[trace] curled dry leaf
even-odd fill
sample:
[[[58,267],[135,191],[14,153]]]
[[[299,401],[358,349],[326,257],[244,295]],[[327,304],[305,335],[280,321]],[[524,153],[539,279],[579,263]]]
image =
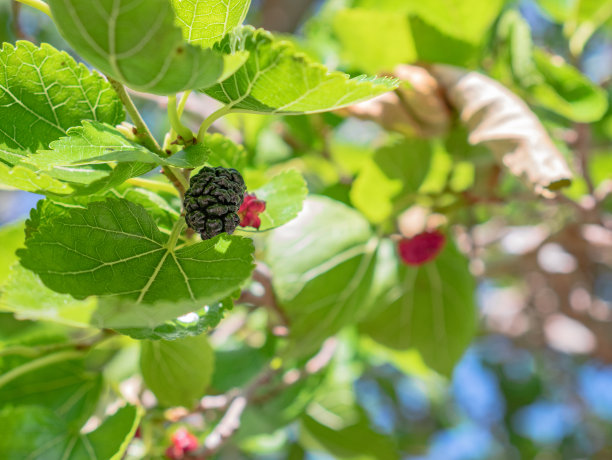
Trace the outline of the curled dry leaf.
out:
[[[479,73],[445,65],[432,66],[431,72],[446,90],[449,101],[458,111],[462,120],[470,131],[469,140],[472,145],[483,144],[493,151],[513,174],[525,178],[537,192],[549,197],[555,191],[570,185],[572,176],[569,166],[560,151],[556,148],[545,129],[536,116],[522,100],[505,87],[493,80]]]
[[[386,129],[398,132],[411,137],[433,137],[446,133],[450,125],[451,115],[443,96],[443,90],[434,77],[421,67],[406,65],[399,65],[394,72],[394,76],[402,80],[401,86],[394,92],[386,93],[374,99],[347,108],[344,113],[363,119],[375,121]]]

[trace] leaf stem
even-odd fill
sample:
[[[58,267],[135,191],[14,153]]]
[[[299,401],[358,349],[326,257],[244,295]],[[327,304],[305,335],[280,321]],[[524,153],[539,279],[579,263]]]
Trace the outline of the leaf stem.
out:
[[[172,130],[170,137],[173,138],[173,134],[175,133],[182,137],[186,141],[191,141],[193,138],[193,134],[190,129],[182,124],[180,118],[181,116],[177,107],[177,100],[176,95],[168,96],[167,110],[168,116]]]
[[[52,17],[51,11],[49,5],[43,1],[41,0],[16,0],[21,3],[32,7],[46,14],[47,16]]]
[[[80,358],[84,356],[86,352],[80,351],[70,350],[44,356],[38,359],[33,360],[15,368],[1,376],[0,377],[0,388],[1,388],[13,380],[27,373],[54,363]]]
[[[174,225],[171,233],[168,240],[167,249],[174,250],[182,232],[186,226],[186,223],[182,214]]]
[[[192,92],[191,90],[186,90],[183,94],[179,102],[177,110],[179,115],[177,116],[182,117],[188,99]]]
[[[221,108],[213,113],[208,117],[204,121],[201,125],[199,129],[197,138],[198,142],[203,142],[205,136],[208,130],[216,120],[230,113],[232,109],[230,105],[226,105]]]
[[[106,77],[118,95],[137,128],[138,134],[144,138],[144,145],[159,156],[164,158],[164,153],[159,144],[153,136],[138,110],[132,100],[123,84],[106,75]],[[174,185],[179,192],[182,197],[189,186],[184,176],[174,168],[170,167],[162,167],[163,172]]]
[[[139,135],[144,138],[144,145],[151,150],[161,156],[162,156],[161,147],[153,136],[123,84],[106,75],[107,79],[118,95],[136,127]]]

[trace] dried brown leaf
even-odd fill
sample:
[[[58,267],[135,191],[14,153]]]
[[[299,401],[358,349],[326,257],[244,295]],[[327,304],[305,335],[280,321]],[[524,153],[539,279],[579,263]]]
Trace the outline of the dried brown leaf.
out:
[[[432,66],[431,72],[446,90],[448,99],[460,114],[461,119],[470,131],[469,140],[472,145],[483,144],[495,153],[503,164],[514,174],[525,179],[539,193],[549,197],[555,191],[570,185],[573,176],[564,157],[554,144],[538,118],[522,100],[508,89],[492,79],[476,72],[445,65]]]

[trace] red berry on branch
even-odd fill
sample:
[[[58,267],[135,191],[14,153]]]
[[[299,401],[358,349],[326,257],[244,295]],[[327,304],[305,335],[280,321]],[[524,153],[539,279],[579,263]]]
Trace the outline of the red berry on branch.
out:
[[[186,429],[181,427],[172,435],[171,439],[172,445],[165,451],[165,455],[171,460],[182,460],[186,453],[196,450],[198,447],[198,441],[196,437]]]
[[[446,236],[438,231],[423,232],[411,238],[405,238],[400,241],[398,247],[399,253],[402,260],[406,265],[419,266],[429,262],[436,258],[443,248],[446,241]]]
[[[261,220],[259,214],[265,211],[266,207],[265,201],[259,200],[255,194],[247,194],[238,212],[238,216],[241,218],[240,225],[242,227],[252,227],[259,229],[261,224]]]
[[[166,449],[165,454],[166,457],[171,460],[181,460],[184,458],[184,454],[185,452],[179,447],[175,445],[172,445]]]

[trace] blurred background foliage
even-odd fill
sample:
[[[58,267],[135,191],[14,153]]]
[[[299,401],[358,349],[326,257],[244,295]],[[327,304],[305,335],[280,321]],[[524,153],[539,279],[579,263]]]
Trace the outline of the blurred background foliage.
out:
[[[346,329],[339,336],[332,366],[247,409],[239,433],[222,449],[219,458],[286,459],[395,459],[466,460],[489,459],[612,459],[612,140],[612,0],[327,0],[254,0],[247,22],[285,35],[305,52],[332,67],[352,74],[396,72],[397,65],[443,63],[479,71],[499,81],[530,105],[576,173],[572,186],[554,199],[538,198],[517,178],[502,171],[486,148],[469,145],[466,132],[449,118],[405,117],[392,126],[373,113],[347,112],[297,117],[229,116],[213,128],[246,146],[251,184],[268,172],[296,168],[306,177],[311,193],[327,196],[357,209],[382,232],[393,232],[396,217],[415,204],[450,223],[460,250],[470,256],[470,269],[477,282],[480,332],[448,377],[429,369],[417,352],[391,350],[371,339],[388,332]],[[212,387],[220,393],[247,383],[274,354],[276,338],[267,330],[265,314],[240,305],[212,336],[217,362]],[[6,0],[0,4],[0,38],[10,43],[23,38],[69,49],[47,17]],[[155,423],[156,414],[142,437],[131,445],[128,458],[160,458],[167,442],[172,425]],[[0,191],[0,224],[22,220],[40,197],[22,192]],[[44,329],[46,334],[71,334],[64,328],[14,319],[11,314],[1,314],[0,329],[4,342]],[[114,357],[106,377],[120,387],[135,373],[137,347],[126,338],[123,350]],[[163,99],[141,95],[138,105],[159,138],[168,129]],[[194,129],[216,107],[206,96],[194,95],[187,104],[187,119]],[[175,419],[203,433],[208,421],[201,414]],[[0,280],[14,260],[0,249]],[[418,152],[418,160],[397,160],[404,151]],[[10,238],[10,230],[3,229],[2,239]]]

